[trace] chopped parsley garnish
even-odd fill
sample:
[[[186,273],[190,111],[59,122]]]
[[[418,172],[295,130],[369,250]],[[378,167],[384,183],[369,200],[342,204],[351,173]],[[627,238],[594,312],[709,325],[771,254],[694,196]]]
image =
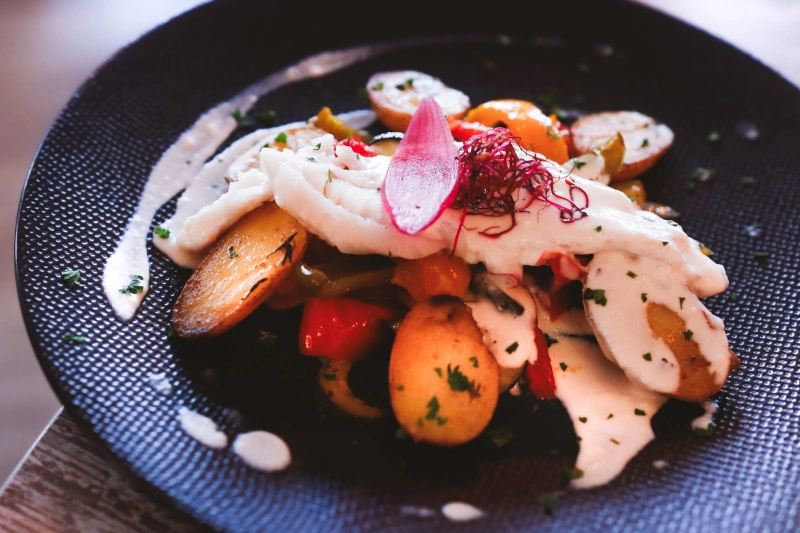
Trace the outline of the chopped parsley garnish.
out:
[[[607,419],[609,419],[613,418],[614,414],[613,413],[609,413],[607,417]]]
[[[756,181],[756,179],[752,177],[748,176],[746,176],[741,178],[740,183],[744,186],[750,186],[755,185]]]
[[[234,251],[234,247],[232,244],[228,249],[228,254],[230,258],[234,258],[238,257],[238,254]]]
[[[679,297],[679,303],[680,309],[683,309],[683,305],[685,300],[685,297]]]
[[[753,252],[753,258],[758,261],[766,261],[768,257],[768,253],[764,251],[757,251]]]
[[[85,337],[81,335],[71,334],[66,334],[62,336],[63,340],[76,343],[81,343],[85,342]]]
[[[160,226],[156,226],[154,230],[155,235],[161,238],[167,238],[169,237],[171,233],[169,229],[164,228]]]
[[[129,284],[119,290],[122,294],[133,295],[139,293],[143,293],[144,288],[140,282],[143,281],[143,277],[140,275],[131,275],[130,278],[131,280]]]
[[[554,339],[550,337],[547,333],[544,334],[546,342],[546,346],[549,348],[552,344],[558,343],[558,339]]]
[[[708,141],[714,143],[719,141],[720,139],[720,133],[717,131],[712,131],[708,133],[707,139]]]
[[[538,503],[543,506],[545,515],[552,515],[553,511],[557,498],[557,493],[541,493],[536,496]]]
[[[378,82],[371,87],[372,90],[382,90],[384,87],[384,83],[382,82]]]
[[[577,468],[573,467],[565,470],[565,473],[568,478],[572,480],[581,478],[584,474],[584,472]]]
[[[644,138],[642,141],[641,146],[643,148],[649,146],[649,140],[648,138]]]
[[[560,140],[561,138],[561,136],[557,134],[550,129],[548,128],[546,131],[547,136],[555,140]]]
[[[413,79],[409,78],[402,83],[395,85],[395,88],[402,91],[413,87]]]
[[[568,367],[568,366],[566,363],[562,362],[560,362],[559,365],[562,371],[566,371]]]
[[[641,293],[641,298],[642,302],[647,302],[647,293]]]
[[[698,167],[693,171],[692,178],[701,182],[706,182],[710,180],[714,173],[714,170],[712,169],[702,167]]]
[[[166,332],[166,336],[169,337],[173,337],[177,336],[177,332],[172,324],[171,324],[167,327]]]
[[[662,241],[662,246],[665,246],[669,244],[669,242],[667,241]]]
[[[439,377],[443,377],[443,372],[441,368],[439,367],[434,368],[434,370]]]
[[[575,168],[580,169],[584,167],[587,163],[586,161],[583,161],[577,158],[575,158],[571,161],[573,161]]]
[[[473,365],[473,367],[478,368],[479,366],[479,361],[477,357],[473,356],[474,357],[470,357],[469,360]]]
[[[628,277],[635,278],[637,277],[637,274],[631,271],[629,271],[626,273]]]
[[[579,417],[578,421],[579,420],[581,423],[585,423],[589,420],[588,419],[587,417]]]
[[[605,290],[601,289],[595,289],[587,288],[584,290],[583,299],[586,300],[592,300],[598,305],[605,306],[607,303],[607,299],[605,295]]]
[[[516,341],[515,341],[507,347],[505,349],[506,352],[510,354],[514,352],[518,349],[519,345],[520,344]]]
[[[738,301],[738,295],[734,293],[730,293],[729,295],[728,293],[728,299],[730,302],[734,302]]]
[[[318,143],[314,146],[313,150],[318,151],[316,150],[320,150],[321,146],[321,143]]]
[[[652,361],[652,355],[650,352],[646,352],[648,353],[643,354],[643,359],[647,361]]]
[[[274,140],[276,142],[282,143],[286,143],[288,138],[285,132],[282,132],[277,135],[276,136]]]
[[[447,365],[447,378],[450,389],[457,392],[470,390],[474,385],[460,370],[460,365],[456,365],[453,369],[450,364]]]
[[[610,442],[614,443],[615,445],[619,445],[620,443],[617,439],[613,438],[610,438]]]
[[[643,410],[637,408],[634,410],[634,414],[637,416],[645,416],[646,414],[647,413]]]
[[[594,228],[594,231],[599,233],[600,232],[602,231],[602,226],[599,225]]]
[[[397,391],[401,391],[401,393],[404,389],[404,385],[402,384],[398,384],[396,388]]]
[[[685,330],[683,334],[685,339],[690,341],[693,335],[693,331],[691,330]]]
[[[331,170],[329,168],[328,173],[328,183],[332,183],[333,179],[333,175]]]
[[[85,287],[80,280],[82,274],[81,273],[80,269],[66,269],[61,272],[61,279],[70,287]]]
[[[426,406],[428,410],[425,416],[425,418],[429,420],[433,420],[437,418],[439,412],[440,406],[438,399],[435,395],[429,401]]]
[[[504,426],[502,427],[487,429],[485,432],[486,437],[490,440],[495,447],[502,448],[508,444],[513,438],[513,431],[508,427]]]
[[[399,440],[403,440],[408,439],[409,436],[407,432],[402,428],[398,427],[395,432],[395,438]]]

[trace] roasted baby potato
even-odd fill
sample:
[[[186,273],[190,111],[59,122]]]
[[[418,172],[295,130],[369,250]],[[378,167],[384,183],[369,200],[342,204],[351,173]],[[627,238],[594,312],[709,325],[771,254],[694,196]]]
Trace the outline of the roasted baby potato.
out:
[[[417,304],[408,313],[398,328],[390,357],[389,383],[392,408],[399,424],[415,442],[427,442],[442,446],[453,446],[468,442],[484,430],[493,416],[499,396],[500,370],[495,360],[483,342],[482,335],[467,305],[459,299],[450,297],[438,297]]]
[[[637,177],[654,165],[672,145],[674,138],[672,130],[667,126],[644,114],[633,111],[606,111],[587,115],[577,120],[571,127],[571,137],[576,156],[588,152],[604,143],[618,133],[622,135],[625,147],[625,153],[621,168],[611,176],[611,181],[623,181]]]
[[[302,260],[308,241],[308,234],[296,219],[272,201],[255,209],[240,219],[212,245],[197,268],[189,278],[177,300],[173,312],[173,327],[179,337],[193,338],[215,336],[233,327],[265,301],[291,273],[293,263]]]
[[[447,86],[439,79],[421,72],[409,70],[374,73],[369,79],[366,86],[370,102],[378,118],[388,129],[399,132],[405,132],[413,114],[423,97],[432,96],[442,109],[448,119],[457,119],[462,117],[470,107],[469,97],[461,91]]]

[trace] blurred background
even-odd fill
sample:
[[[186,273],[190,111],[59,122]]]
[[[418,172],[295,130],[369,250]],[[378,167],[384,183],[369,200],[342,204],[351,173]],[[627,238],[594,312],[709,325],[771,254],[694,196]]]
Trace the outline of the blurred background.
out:
[[[0,487],[59,409],[59,403],[44,377],[29,344],[20,313],[14,280],[13,247],[17,206],[27,172],[39,143],[62,106],[89,75],[116,51],[153,27],[188,9],[206,2],[198,0],[0,0],[0,176],[6,192],[0,196],[0,279],[7,280],[0,284]],[[631,0],[654,7],[704,29],[749,52],[800,86],[800,0]]]

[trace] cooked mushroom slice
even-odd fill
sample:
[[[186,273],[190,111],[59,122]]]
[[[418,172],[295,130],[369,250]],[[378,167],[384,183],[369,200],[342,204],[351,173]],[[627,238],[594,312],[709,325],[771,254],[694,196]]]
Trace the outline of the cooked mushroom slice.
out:
[[[176,302],[173,313],[173,325],[177,334],[181,337],[193,338],[214,336],[228,330],[242,320],[266,300],[291,273],[293,263],[302,259],[308,243],[308,234],[295,218],[270,201],[240,219],[213,244],[183,288]]]
[[[667,265],[626,252],[616,251],[596,254],[589,264],[583,295],[586,314],[604,354],[621,368],[629,378],[647,388],[682,400],[694,402],[704,401],[719,390],[738,360],[729,347],[722,320],[712,314],[692,291],[676,278]]]

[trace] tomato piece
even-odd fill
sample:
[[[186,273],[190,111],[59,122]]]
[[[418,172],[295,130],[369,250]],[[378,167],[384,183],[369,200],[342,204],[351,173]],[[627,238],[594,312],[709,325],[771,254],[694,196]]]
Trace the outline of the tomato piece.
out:
[[[330,298],[310,297],[304,306],[300,323],[299,342],[299,352],[304,355],[325,357],[333,361],[355,360],[375,349],[389,332],[387,324],[397,316],[397,312],[390,307],[345,297]]]
[[[351,136],[338,142],[337,146],[341,145],[350,147],[354,152],[362,156],[367,157],[372,157],[378,154],[368,146],[363,140],[355,136]]]
[[[395,268],[391,282],[405,288],[416,302],[423,301],[435,295],[450,295],[463,298],[466,294],[471,278],[471,270],[469,264],[462,259],[451,255],[446,251],[437,253],[417,259],[399,261]]]
[[[534,326],[534,338],[537,351],[537,357],[536,361],[527,365],[526,370],[526,376],[529,389],[532,394],[538,398],[544,400],[555,399],[556,386],[547,344],[547,340],[543,332],[538,326]]]

